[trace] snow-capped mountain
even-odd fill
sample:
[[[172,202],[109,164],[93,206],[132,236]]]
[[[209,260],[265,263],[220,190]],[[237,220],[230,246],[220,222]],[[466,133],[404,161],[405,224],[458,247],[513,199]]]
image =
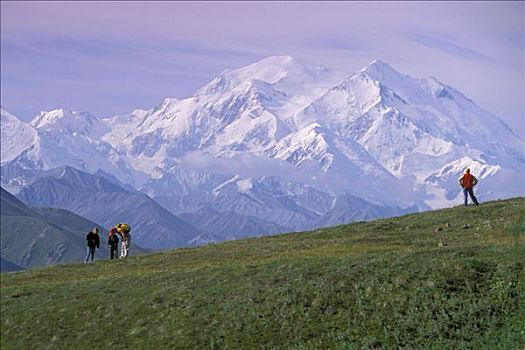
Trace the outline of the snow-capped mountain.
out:
[[[387,215],[385,208],[410,210],[442,207],[455,204],[461,194],[456,180],[468,165],[481,181],[477,189],[480,200],[525,194],[525,143],[496,116],[478,106],[458,91],[432,77],[416,78],[398,72],[386,62],[375,61],[351,75],[320,67],[309,67],[288,56],[275,56],[244,67],[225,71],[187,99],[167,98],[152,110],[137,110],[127,115],[98,119],[88,113],[58,110],[40,113],[29,125],[2,110],[2,184],[13,190],[27,185],[28,173],[65,165],[91,172],[103,171],[143,191],[173,213],[193,215],[199,211],[240,215],[284,227],[299,229],[313,227],[315,222],[334,223],[335,218]],[[368,212],[344,215],[344,209],[353,210],[360,199],[370,204]]]
[[[391,174],[400,179],[410,177],[413,185],[427,191],[426,203],[434,207],[446,206],[452,198],[449,193],[458,193],[457,178],[468,165],[479,169],[480,174],[491,174],[485,176],[495,176],[504,169],[505,177],[511,177],[515,186],[508,186],[504,183],[490,190],[493,197],[525,194],[525,182],[522,173],[525,168],[524,143],[499,118],[484,110],[453,88],[432,78],[416,79],[398,72],[385,62],[375,61],[363,69],[353,74],[293,117],[291,122],[297,129],[320,122],[340,138],[353,140],[360,145]],[[451,169],[446,188],[442,187],[445,182],[434,183],[435,178],[444,175],[442,168]],[[453,166],[460,163],[462,167]]]
[[[26,184],[25,178],[32,175],[33,171],[43,171],[62,166],[71,166],[81,170],[95,172],[99,169],[112,174],[128,183],[134,184],[138,181],[145,181],[147,177],[120,160],[120,153],[101,138],[112,130],[111,126],[87,112],[75,112],[59,109],[48,112],[42,112],[29,123],[25,123],[2,109],[2,184],[8,189],[15,192]]]
[[[290,132],[284,121],[297,110],[303,108],[343,77],[341,73],[333,72],[323,67],[307,68],[292,58],[286,57],[272,57],[241,69],[225,71],[211,82],[196,92],[195,96],[182,100],[168,98],[152,110],[140,113],[140,119],[132,116],[111,118],[108,124],[120,126],[102,138],[126,156],[128,161],[133,167],[154,177],[161,175],[174,166],[189,152],[199,150],[216,156],[229,157],[239,152],[247,152],[258,155],[263,155],[265,151]],[[127,126],[121,121],[125,119],[131,120]]]

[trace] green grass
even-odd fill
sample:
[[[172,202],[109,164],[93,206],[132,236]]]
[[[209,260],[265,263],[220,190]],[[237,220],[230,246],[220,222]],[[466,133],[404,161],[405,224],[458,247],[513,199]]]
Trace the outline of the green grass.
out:
[[[100,261],[92,265],[62,265],[1,275],[1,349],[348,349],[525,349],[525,198],[509,200],[485,203],[478,207],[461,207],[363,223],[357,223],[303,233],[251,239],[135,257],[125,261]]]

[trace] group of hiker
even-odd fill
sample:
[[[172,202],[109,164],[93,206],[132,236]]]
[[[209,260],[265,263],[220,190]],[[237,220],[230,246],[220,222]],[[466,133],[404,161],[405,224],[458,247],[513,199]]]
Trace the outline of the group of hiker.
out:
[[[131,246],[130,226],[128,224],[120,223],[113,227],[109,231],[108,244],[110,252],[110,259],[124,259],[128,257]],[[86,257],[83,263],[94,262],[95,252],[99,250],[100,244],[99,230],[96,226],[93,230],[88,233],[86,237],[87,243]],[[120,245],[120,255],[119,252],[119,241]]]

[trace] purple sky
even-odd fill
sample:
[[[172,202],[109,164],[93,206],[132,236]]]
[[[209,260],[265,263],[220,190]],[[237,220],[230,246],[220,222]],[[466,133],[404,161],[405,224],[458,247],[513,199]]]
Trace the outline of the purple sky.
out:
[[[1,105],[24,120],[32,119],[39,111],[63,107],[74,110],[86,110],[100,117],[125,114],[137,108],[149,109],[160,103],[164,97],[186,98],[226,68],[236,68],[272,55],[290,55],[307,64],[319,64],[353,73],[374,59],[384,59],[401,72],[417,77],[431,75],[457,88],[480,105],[501,117],[518,134],[525,135],[525,71],[524,2],[173,2],[17,2],[1,1]]]

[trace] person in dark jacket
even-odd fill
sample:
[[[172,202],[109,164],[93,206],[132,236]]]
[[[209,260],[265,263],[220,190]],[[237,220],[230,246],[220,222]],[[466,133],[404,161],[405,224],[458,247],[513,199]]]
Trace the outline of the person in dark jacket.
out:
[[[111,228],[109,232],[108,244],[110,247],[110,258],[113,259],[117,259],[119,258],[118,253],[118,249],[119,239],[115,228]]]
[[[93,230],[88,233],[86,237],[87,241],[87,252],[86,257],[84,261],[84,263],[88,263],[88,261],[89,261],[93,262],[95,254],[95,251],[99,249],[100,241],[100,239],[98,233],[98,228],[95,227]]]

